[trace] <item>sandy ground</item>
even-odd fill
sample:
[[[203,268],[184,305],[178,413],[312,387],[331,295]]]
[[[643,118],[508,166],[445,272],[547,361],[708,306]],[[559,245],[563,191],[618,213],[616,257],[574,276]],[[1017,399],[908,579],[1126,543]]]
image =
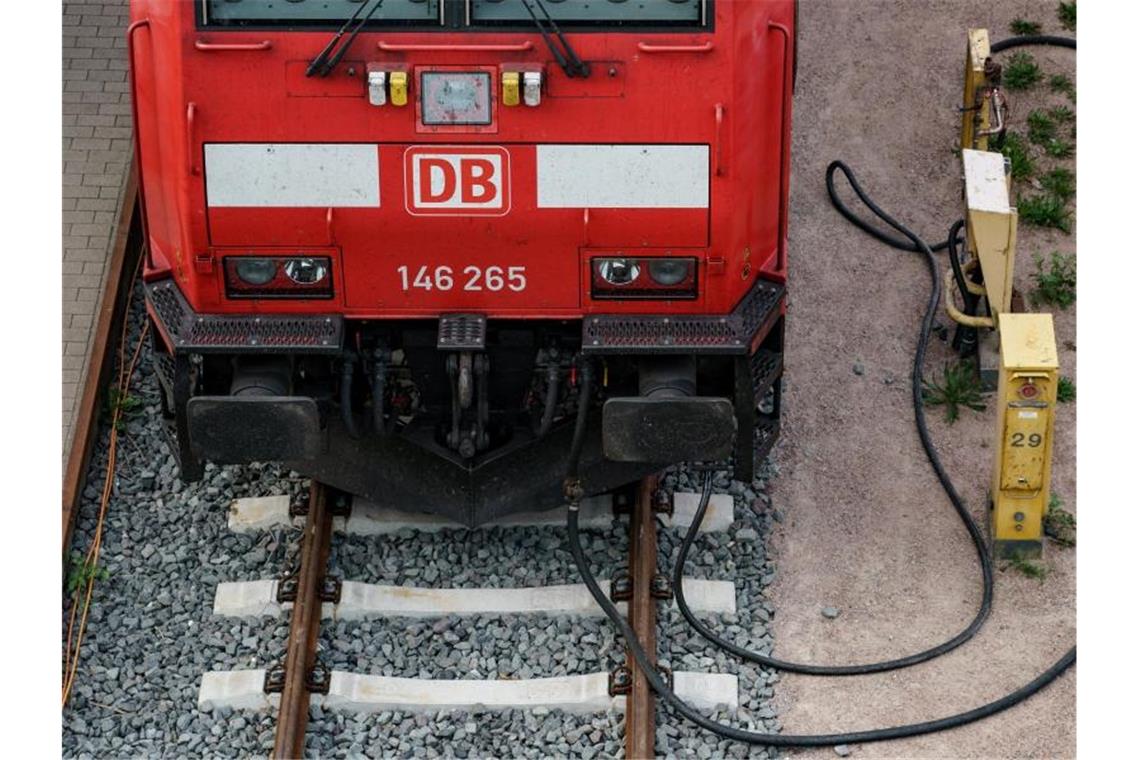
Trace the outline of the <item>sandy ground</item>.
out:
[[[955,149],[967,26],[988,27],[994,40],[1007,38],[1009,21],[1019,16],[1043,23],[1045,33],[1061,33],[1053,2],[870,2],[807,0],[801,4],[799,76],[795,103],[786,412],[773,502],[785,515],[775,543],[780,576],[775,585],[777,656],[816,663],[864,662],[909,654],[952,636],[972,618],[980,596],[980,578],[969,539],[927,465],[914,429],[909,376],[917,328],[927,297],[928,277],[922,257],[886,248],[849,226],[830,208],[824,186],[824,170],[831,158],[844,158],[879,204],[934,243],[961,214],[960,171]],[[1021,686],[1056,660],[1075,640],[1075,551],[1048,544],[1045,557],[1051,573],[1043,583],[1008,569],[997,573],[995,610],[980,635],[951,654],[906,671],[854,678],[813,678],[785,674],[777,692],[787,733],[809,733],[870,728],[931,719],[980,705]],[[1075,671],[1070,671],[1044,693],[988,721],[927,737],[853,747],[854,757],[1071,757],[1075,755]],[[978,520],[982,520],[992,455],[993,412],[970,413],[950,428],[936,408],[929,413],[933,435],[950,473]],[[1057,422],[1053,487],[1075,512],[1075,404],[1062,405]],[[1074,237],[1021,225],[1017,287],[1028,292],[1034,252],[1075,251]],[[1075,378],[1075,316],[1072,308],[1055,319],[1063,373]],[[1023,130],[1025,114],[1033,107],[1063,103],[1044,86],[1014,97],[1015,126]],[[1066,50],[1033,49],[1046,74],[1074,72],[1074,56]],[[947,347],[935,340],[927,366],[928,375],[950,357]],[[808,757],[836,757],[831,748],[796,753]],[[842,610],[834,621],[820,615],[824,605]]]

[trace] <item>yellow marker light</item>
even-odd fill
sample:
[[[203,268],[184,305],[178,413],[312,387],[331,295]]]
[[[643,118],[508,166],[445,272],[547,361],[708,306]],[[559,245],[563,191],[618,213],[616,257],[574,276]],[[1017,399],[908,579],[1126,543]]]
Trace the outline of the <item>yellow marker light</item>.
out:
[[[505,106],[518,106],[520,102],[520,76],[519,72],[503,72],[502,77],[502,104]]]
[[[395,106],[405,106],[408,101],[408,77],[407,72],[395,71],[390,73],[389,77],[390,93],[390,103]]]

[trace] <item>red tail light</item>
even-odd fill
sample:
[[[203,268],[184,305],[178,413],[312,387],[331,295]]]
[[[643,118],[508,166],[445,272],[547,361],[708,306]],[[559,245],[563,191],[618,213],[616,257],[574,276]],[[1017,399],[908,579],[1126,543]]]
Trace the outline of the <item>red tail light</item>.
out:
[[[697,297],[697,259],[690,257],[630,257],[616,256],[594,258],[591,262],[591,294],[594,299],[693,299]]]
[[[226,294],[229,298],[331,298],[333,294],[331,260],[327,257],[295,256],[241,256],[224,258]]]

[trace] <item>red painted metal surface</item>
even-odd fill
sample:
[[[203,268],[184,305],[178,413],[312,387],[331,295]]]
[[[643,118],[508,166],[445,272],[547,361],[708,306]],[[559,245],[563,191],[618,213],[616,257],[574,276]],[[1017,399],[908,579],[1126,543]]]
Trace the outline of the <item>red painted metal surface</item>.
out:
[[[730,311],[760,274],[784,279],[794,22],[792,2],[714,2],[715,21],[706,33],[615,30],[566,33],[576,52],[594,68],[590,79],[567,79],[535,30],[450,32],[371,28],[359,35],[348,55],[329,79],[304,79],[304,67],[329,40],[329,30],[200,29],[192,2],[132,0],[132,66],[149,248],[148,279],[171,272],[195,311],[218,313],[338,312],[357,318],[427,317],[454,310],[474,310],[501,317],[573,318],[588,313],[717,313]],[[206,145],[230,143],[375,144],[379,171],[379,207],[325,205],[291,208],[208,206]],[[535,146],[553,144],[707,145],[709,208],[539,207]],[[509,163],[510,205],[502,214],[455,215],[413,213],[408,204],[407,157],[414,146],[485,146]],[[461,132],[425,130],[417,118],[418,74],[432,68],[492,71],[492,92],[499,99],[499,71],[541,69],[546,77],[539,107],[493,105],[493,125]],[[283,249],[331,251],[336,288],[333,301],[226,299],[220,258]],[[699,260],[700,297],[684,301],[591,301],[588,262],[593,255],[623,253],[695,255]],[[407,70],[412,85],[407,106],[370,106],[366,87],[368,65]],[[509,267],[525,267],[526,289],[465,289],[469,270],[501,269],[505,278]],[[449,289],[404,288],[400,266],[412,274],[448,267],[456,284]]]

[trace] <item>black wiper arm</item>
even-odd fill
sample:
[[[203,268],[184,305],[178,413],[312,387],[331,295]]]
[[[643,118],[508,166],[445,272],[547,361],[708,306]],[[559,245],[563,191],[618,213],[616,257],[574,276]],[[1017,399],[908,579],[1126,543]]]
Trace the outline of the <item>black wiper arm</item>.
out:
[[[556,61],[568,77],[588,78],[590,74],[590,65],[579,58],[549,13],[542,0],[534,0],[545,18],[545,23],[538,16],[530,4],[531,0],[520,0],[533,20]],[[565,55],[559,48],[546,29],[547,22],[564,49]]]
[[[311,77],[315,75],[323,77],[328,75],[340,61],[362,28],[375,14],[382,4],[384,0],[378,0],[369,12],[358,21],[358,17],[367,6],[367,0],[365,0],[342,26],[321,52],[311,61],[305,72],[305,77]],[[335,54],[332,52],[351,25],[352,27],[349,37]]]

